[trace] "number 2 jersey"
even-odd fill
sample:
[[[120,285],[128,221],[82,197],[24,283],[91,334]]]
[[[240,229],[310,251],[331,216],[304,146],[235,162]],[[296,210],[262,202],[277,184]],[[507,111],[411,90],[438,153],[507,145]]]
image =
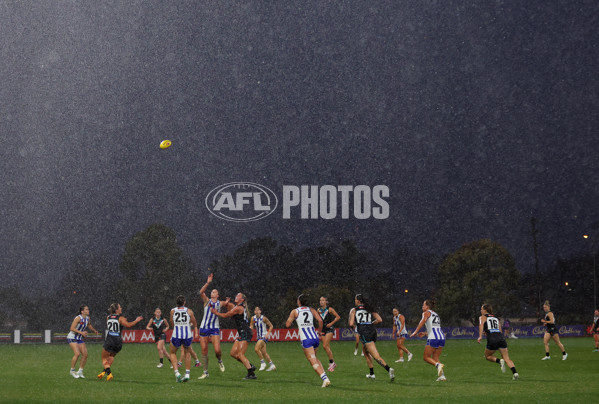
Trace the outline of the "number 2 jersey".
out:
[[[171,338],[186,339],[193,338],[190,325],[190,316],[187,307],[181,306],[183,307],[176,307],[172,309],[173,313],[172,314],[173,326],[174,324],[173,332]]]
[[[316,331],[314,327],[314,318],[310,307],[296,307],[297,316],[296,321],[299,331],[301,341],[308,340],[318,340],[319,338]]]

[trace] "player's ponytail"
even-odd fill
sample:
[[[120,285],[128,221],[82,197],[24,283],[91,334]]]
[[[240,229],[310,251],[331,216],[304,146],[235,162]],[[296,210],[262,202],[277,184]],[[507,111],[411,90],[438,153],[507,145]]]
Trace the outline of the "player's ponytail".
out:
[[[108,311],[109,314],[115,314],[118,309],[119,305],[119,303],[112,303],[109,308]]]
[[[362,294],[358,294],[355,296],[355,300],[356,300],[362,304],[367,311],[371,313],[376,311],[376,309]]]
[[[247,304],[246,295],[242,293],[240,293],[243,300],[242,304],[244,308],[244,310],[246,314],[246,318],[248,319],[251,317],[249,309],[249,305]]]
[[[491,304],[486,303],[482,305],[482,309],[483,309],[488,312],[487,313],[491,314],[495,314],[493,313],[493,309],[491,305]]]

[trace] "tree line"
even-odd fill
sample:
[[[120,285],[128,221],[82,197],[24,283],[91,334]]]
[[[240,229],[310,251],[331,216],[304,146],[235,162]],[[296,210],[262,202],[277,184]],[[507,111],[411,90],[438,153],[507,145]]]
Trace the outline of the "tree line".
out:
[[[422,300],[431,298],[435,300],[443,325],[456,325],[465,320],[475,321],[483,302],[492,303],[500,316],[520,317],[524,306],[536,307],[538,298],[535,294],[535,278],[518,270],[510,253],[500,244],[488,239],[474,241],[443,257],[401,249],[390,253],[360,250],[354,241],[347,240],[297,251],[268,237],[252,239],[235,249],[233,253],[214,260],[208,268],[196,268],[178,244],[175,231],[163,224],[154,224],[133,236],[127,243],[118,266],[99,256],[80,257],[68,268],[57,289],[45,296],[25,298],[17,288],[0,288],[0,327],[9,331],[24,323],[27,330],[66,329],[82,303],[89,306],[93,322],[101,328],[106,309],[113,302],[120,302],[127,317],[142,315],[148,321],[157,306],[166,314],[174,306],[177,295],[183,295],[199,319],[202,314],[203,305],[199,292],[209,273],[215,274],[207,294],[214,288],[219,290],[221,299],[241,292],[246,294],[251,313],[259,305],[276,327],[282,327],[289,313],[296,305],[297,296],[301,293],[311,296],[313,306],[317,308],[319,296],[325,296],[342,317],[338,327],[347,327],[347,315],[354,303],[355,294],[360,293],[370,299],[385,321],[383,326],[392,327],[392,307],[397,307],[413,326],[420,320]],[[589,289],[593,290],[589,258],[575,258],[559,261],[542,279],[543,300],[547,298],[573,321],[587,322]],[[226,319],[221,326],[232,329],[232,324]]]

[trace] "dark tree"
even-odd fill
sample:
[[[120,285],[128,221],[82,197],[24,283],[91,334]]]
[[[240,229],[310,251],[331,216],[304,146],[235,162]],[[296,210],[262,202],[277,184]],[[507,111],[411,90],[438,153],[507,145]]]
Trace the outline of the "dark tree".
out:
[[[185,295],[190,305],[197,291],[198,280],[193,277],[191,263],[177,243],[175,232],[163,224],[153,224],[141,232],[137,233],[127,244],[119,267],[123,277],[112,299],[121,303],[126,314],[133,316],[139,315],[150,316],[156,307],[160,307],[165,313],[175,305],[175,300],[178,295]]]
[[[517,294],[519,284],[520,274],[510,253],[501,245],[488,239],[484,239],[463,245],[460,249],[446,257],[441,264],[439,271],[440,275],[440,286],[438,292],[437,310],[446,324],[454,323],[461,319],[474,320],[479,314],[480,306],[485,302],[493,304],[497,311],[496,315],[511,315],[519,312],[519,302]]]

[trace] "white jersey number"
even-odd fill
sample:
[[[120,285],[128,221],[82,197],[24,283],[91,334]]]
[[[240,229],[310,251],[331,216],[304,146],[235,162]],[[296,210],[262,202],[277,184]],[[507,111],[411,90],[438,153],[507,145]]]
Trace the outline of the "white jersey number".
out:
[[[493,317],[490,317],[486,319],[487,328],[489,331],[490,332],[498,332],[499,330],[499,323],[498,319]]]
[[[107,321],[107,327],[109,332],[120,332],[120,325],[117,319],[111,319]]]
[[[372,322],[372,314],[367,311],[363,310],[359,310],[357,311],[356,312],[356,320],[358,324],[371,324]]]

